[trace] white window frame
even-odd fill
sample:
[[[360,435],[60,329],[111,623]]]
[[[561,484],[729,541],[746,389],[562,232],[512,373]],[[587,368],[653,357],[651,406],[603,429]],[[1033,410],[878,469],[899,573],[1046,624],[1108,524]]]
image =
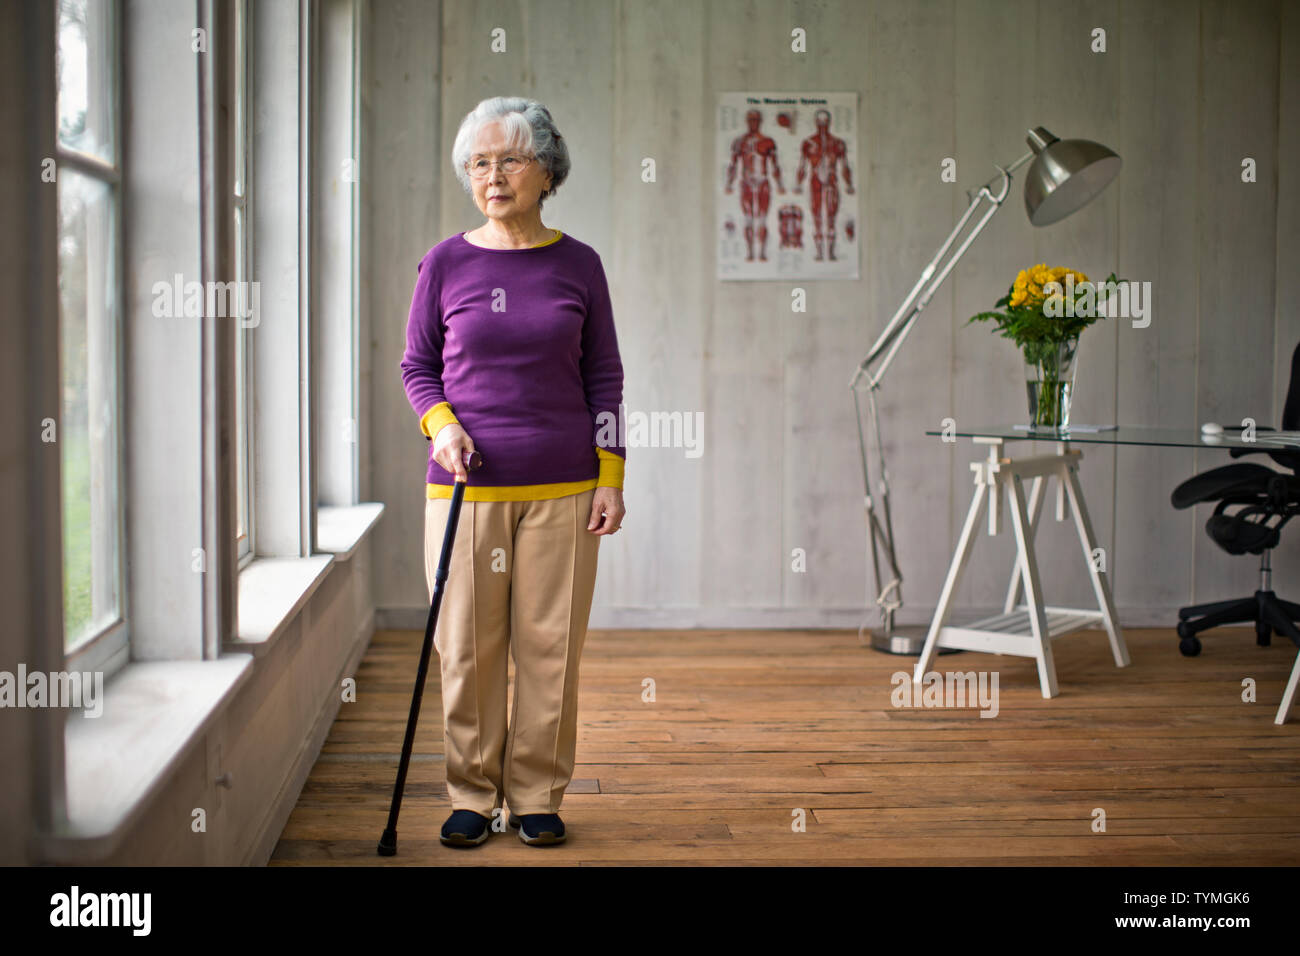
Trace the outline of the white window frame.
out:
[[[313,352],[317,429],[313,465],[316,508],[349,507],[359,503],[359,329],[360,69],[360,10],[356,0],[320,0],[314,11],[318,24],[314,31],[313,102],[316,108],[312,126],[313,183],[311,187],[314,270]]]
[[[253,205],[255,192],[253,178],[252,141],[254,103],[253,59],[249,51],[249,0],[236,0],[233,12],[235,31],[233,152],[235,161],[235,191],[233,203],[240,217],[239,225],[235,227],[235,278],[242,291],[251,280],[255,238]],[[239,424],[237,457],[242,454],[243,464],[237,485],[237,525],[243,523],[243,534],[237,534],[237,566],[241,570],[255,558],[257,543],[256,496],[252,493],[256,444],[253,439],[255,419],[254,330],[241,322],[237,327],[236,385],[242,404]],[[241,314],[247,313],[247,303],[241,303]]]

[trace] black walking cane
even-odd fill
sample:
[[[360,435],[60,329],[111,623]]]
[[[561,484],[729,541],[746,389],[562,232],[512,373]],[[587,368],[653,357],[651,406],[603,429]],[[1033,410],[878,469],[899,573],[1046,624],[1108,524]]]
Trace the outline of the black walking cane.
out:
[[[396,854],[396,826],[425,683],[437,620],[449,567],[466,482],[458,478],[455,482],[438,567],[435,574],[435,583],[409,716],[387,826],[376,849],[380,856],[392,856]],[[465,467],[472,472],[482,466],[482,456],[476,451],[465,454]]]

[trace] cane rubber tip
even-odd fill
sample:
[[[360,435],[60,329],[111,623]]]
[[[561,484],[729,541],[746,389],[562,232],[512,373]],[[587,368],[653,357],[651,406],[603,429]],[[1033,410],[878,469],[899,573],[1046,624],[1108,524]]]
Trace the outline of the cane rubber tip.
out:
[[[396,831],[391,829],[385,830],[377,847],[378,856],[394,856],[397,850],[396,843]]]

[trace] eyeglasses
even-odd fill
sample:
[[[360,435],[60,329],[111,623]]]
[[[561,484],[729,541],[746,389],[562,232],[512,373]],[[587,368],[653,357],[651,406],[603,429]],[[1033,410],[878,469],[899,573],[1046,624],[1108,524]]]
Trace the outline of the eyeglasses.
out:
[[[466,165],[470,176],[476,179],[482,179],[488,176],[494,162],[484,157],[478,157]],[[524,158],[513,156],[507,156],[499,161],[500,169],[507,175],[512,175],[521,171],[531,162],[531,158]]]

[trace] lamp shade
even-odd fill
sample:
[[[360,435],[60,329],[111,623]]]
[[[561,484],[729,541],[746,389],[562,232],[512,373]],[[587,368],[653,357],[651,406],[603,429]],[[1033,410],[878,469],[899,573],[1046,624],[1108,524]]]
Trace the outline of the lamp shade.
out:
[[[1085,205],[1103,190],[1117,174],[1121,165],[1121,158],[1106,146],[1084,139],[1060,140],[1041,126],[1028,131],[1027,141],[1036,155],[1026,176],[1024,195],[1027,215],[1033,226],[1045,226],[1063,219]]]

